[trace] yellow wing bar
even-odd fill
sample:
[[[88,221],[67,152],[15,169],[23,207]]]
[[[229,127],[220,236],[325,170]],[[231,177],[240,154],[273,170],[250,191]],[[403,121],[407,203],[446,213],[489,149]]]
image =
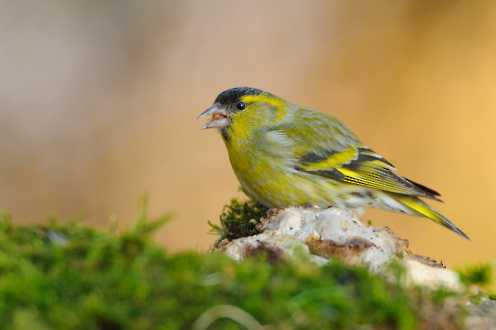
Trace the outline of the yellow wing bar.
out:
[[[326,155],[308,154],[301,158],[300,164],[297,168],[302,171],[331,178],[339,181],[362,186],[377,190],[408,195],[422,196],[437,199],[438,193],[431,189],[404,178],[396,173],[394,166],[378,154],[367,148],[363,147],[350,147],[338,152],[331,152]]]

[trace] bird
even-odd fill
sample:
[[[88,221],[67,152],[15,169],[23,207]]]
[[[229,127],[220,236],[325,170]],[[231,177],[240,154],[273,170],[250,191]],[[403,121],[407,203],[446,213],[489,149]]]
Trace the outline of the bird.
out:
[[[429,206],[423,199],[441,200],[439,192],[401,176],[394,165],[362,142],[354,133],[335,117],[294,104],[269,92],[250,87],[236,87],[225,90],[218,95],[210,106],[197,117],[210,117],[203,128],[214,128],[218,130],[225,144],[232,168],[245,195],[266,207],[279,209],[294,206],[327,208],[332,206],[346,209],[357,210],[372,207],[426,218],[447,228],[465,239],[470,238],[449,219]]]

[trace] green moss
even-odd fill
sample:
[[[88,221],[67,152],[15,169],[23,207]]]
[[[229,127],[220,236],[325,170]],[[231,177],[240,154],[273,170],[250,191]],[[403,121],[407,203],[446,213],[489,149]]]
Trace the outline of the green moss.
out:
[[[229,204],[225,206],[219,218],[220,225],[217,225],[210,222],[209,223],[213,231],[214,232],[219,235],[219,239],[235,239],[241,237],[254,235],[259,233],[259,230],[257,226],[262,218],[268,213],[268,208],[260,204],[250,200],[242,202],[236,199],[232,199]]]
[[[0,218],[0,329],[192,329],[213,322],[210,329],[241,329],[253,322],[272,326],[272,329],[414,329],[424,324],[435,314],[439,320],[440,309],[425,310],[426,301],[431,301],[434,293],[423,290],[407,289],[398,283],[388,282],[360,267],[350,267],[335,261],[319,268],[302,260],[269,262],[259,252],[244,262],[237,263],[218,253],[206,254],[188,252],[170,255],[150,237],[167,218],[149,220],[144,211],[134,227],[122,233],[100,231],[77,224],[60,224],[15,226],[9,218],[4,216]],[[263,212],[247,211],[243,205],[232,203],[223,216],[226,221],[259,217]]]
[[[495,286],[493,275],[493,265],[486,263],[467,267],[459,271],[459,276],[462,282],[468,290],[471,303],[478,304],[488,298],[496,301]]]
[[[471,285],[486,286],[490,284],[492,280],[492,269],[491,265],[487,264],[479,264],[481,265],[472,266],[465,269],[459,272],[460,278],[465,285]]]

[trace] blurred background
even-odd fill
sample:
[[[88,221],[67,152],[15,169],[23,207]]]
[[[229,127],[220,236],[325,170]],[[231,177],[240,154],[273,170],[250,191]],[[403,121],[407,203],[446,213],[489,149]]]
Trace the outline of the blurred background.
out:
[[[174,1],[21,0],[0,2],[0,207],[12,213],[18,223],[41,222],[52,216],[81,219],[99,227],[108,227],[113,218],[123,226],[132,223],[140,196],[148,192],[152,215],[172,212],[175,219],[162,229],[157,238],[171,250],[191,249],[206,250],[216,237],[208,234],[207,220],[216,220],[225,202],[240,194],[222,140],[214,130],[202,131],[195,116],[210,104],[221,90],[244,84],[268,90],[291,101],[330,113],[345,121],[366,143],[397,165],[403,175],[441,191],[445,202],[434,206],[452,218],[473,240],[466,242],[441,227],[422,219],[370,210],[365,217],[377,225],[387,225],[409,240],[412,250],[457,266],[496,258],[496,159],[494,152],[496,135],[496,3],[489,1],[375,1],[240,0]]]

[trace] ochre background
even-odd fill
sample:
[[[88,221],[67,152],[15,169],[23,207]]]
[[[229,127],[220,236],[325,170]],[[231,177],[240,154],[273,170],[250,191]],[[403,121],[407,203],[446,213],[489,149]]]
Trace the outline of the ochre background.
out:
[[[0,16],[0,207],[11,212],[19,223],[40,222],[54,215],[66,219],[78,218],[104,228],[115,218],[122,227],[131,223],[141,194],[149,193],[152,215],[171,211],[176,217],[156,235],[170,249],[206,250],[215,238],[208,234],[207,219],[216,220],[223,205],[232,197],[240,194],[222,142],[216,131],[203,131],[195,118],[224,88],[245,85],[267,89],[294,102],[337,115],[371,147],[385,155],[406,176],[441,191],[446,203],[434,205],[453,219],[473,238],[468,243],[442,228],[421,219],[370,210],[365,217],[376,224],[389,226],[409,240],[413,251],[440,259],[453,266],[496,259],[496,51],[496,3],[492,1],[375,1],[227,1],[35,1],[2,2]]]

